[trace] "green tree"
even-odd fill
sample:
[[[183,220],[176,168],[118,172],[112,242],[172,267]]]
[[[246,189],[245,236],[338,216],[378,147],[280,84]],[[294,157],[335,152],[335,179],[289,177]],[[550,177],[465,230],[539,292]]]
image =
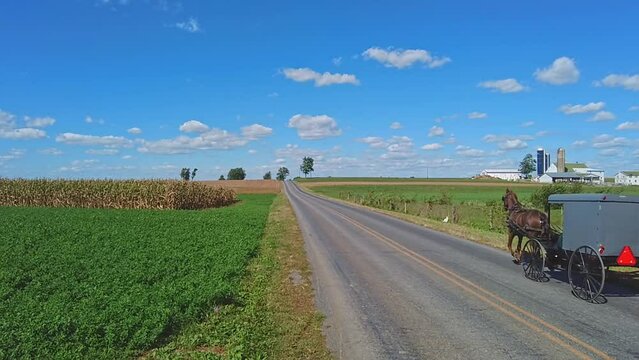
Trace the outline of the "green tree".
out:
[[[246,171],[242,168],[234,168],[230,170],[229,171],[227,177],[228,180],[244,180],[246,176]]]
[[[526,178],[529,178],[530,174],[530,173],[534,171],[536,167],[536,162],[531,153],[528,154],[527,153],[521,162],[520,161],[519,170],[520,172],[525,175]]]
[[[191,172],[190,173],[190,168],[182,168],[180,174],[181,179],[185,181],[189,181],[190,180],[190,176]]]
[[[289,174],[289,170],[285,167],[280,167],[278,170],[276,177],[278,181],[284,181]]]
[[[271,171],[268,171],[268,172],[264,174],[263,179],[266,180],[271,180],[272,178]]]
[[[225,179],[224,175],[220,175],[220,176],[218,180],[225,180]]]
[[[306,178],[308,174],[313,172],[314,170],[313,165],[314,167],[314,159],[310,157],[304,157],[302,161],[302,163],[300,167],[301,172],[304,173],[304,174]]]
[[[198,170],[197,168],[194,168],[191,173],[191,179],[192,181],[195,177]]]

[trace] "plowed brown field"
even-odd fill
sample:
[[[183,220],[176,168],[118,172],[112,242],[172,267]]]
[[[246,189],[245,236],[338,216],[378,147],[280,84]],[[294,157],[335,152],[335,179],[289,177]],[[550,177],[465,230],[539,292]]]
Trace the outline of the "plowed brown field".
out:
[[[201,181],[201,183],[214,187],[221,187],[233,189],[239,194],[256,193],[279,193],[281,190],[282,182],[274,180],[221,180],[217,181]]]

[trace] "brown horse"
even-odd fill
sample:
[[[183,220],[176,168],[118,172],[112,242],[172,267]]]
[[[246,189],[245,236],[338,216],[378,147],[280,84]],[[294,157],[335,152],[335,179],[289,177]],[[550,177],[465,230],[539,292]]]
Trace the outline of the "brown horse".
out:
[[[506,194],[502,198],[504,204],[504,208],[508,213],[508,248],[516,263],[520,262],[522,240],[524,236],[531,238],[542,238],[550,234],[550,226],[547,214],[535,209],[525,209],[519,201],[515,192],[511,191],[510,189],[506,189]],[[518,242],[516,254],[512,249],[512,244],[514,236],[518,236]]]

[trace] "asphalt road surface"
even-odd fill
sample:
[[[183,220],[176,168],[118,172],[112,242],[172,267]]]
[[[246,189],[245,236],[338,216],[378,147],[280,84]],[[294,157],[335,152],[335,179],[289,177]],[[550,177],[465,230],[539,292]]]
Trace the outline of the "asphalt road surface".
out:
[[[318,197],[304,192],[287,180],[285,189],[296,213],[305,241],[313,272],[317,306],[326,317],[325,328],[328,344],[338,359],[413,359],[436,358],[461,359],[524,359],[639,358],[639,291],[611,283],[604,288],[606,304],[591,304],[573,297],[564,272],[551,272],[549,282],[537,283],[524,278],[521,267],[512,263],[510,255],[502,251],[434,231],[375,212]]]

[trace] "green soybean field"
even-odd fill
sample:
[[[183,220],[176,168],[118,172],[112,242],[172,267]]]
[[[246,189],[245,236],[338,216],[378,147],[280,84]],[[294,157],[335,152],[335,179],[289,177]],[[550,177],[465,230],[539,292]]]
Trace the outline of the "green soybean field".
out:
[[[204,210],[152,210],[0,207],[0,359],[35,358],[122,358],[141,356],[146,350],[163,344],[188,324],[199,320],[217,305],[235,302],[239,284],[250,258],[257,253],[274,195],[270,194],[240,195],[240,202],[230,207]]]

